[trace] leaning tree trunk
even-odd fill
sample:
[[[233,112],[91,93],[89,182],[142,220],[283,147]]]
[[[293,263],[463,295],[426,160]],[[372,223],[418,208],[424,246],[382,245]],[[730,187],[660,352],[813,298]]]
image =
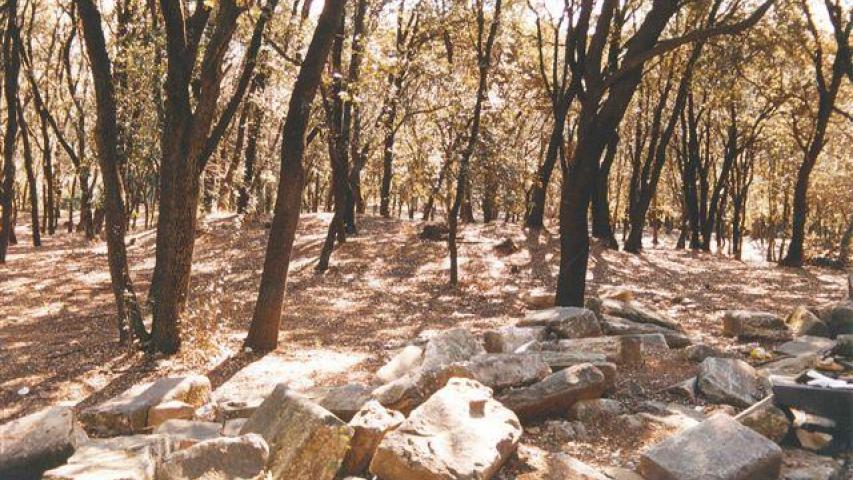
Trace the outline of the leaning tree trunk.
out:
[[[562,111],[555,111],[553,124],[544,161],[538,170],[532,186],[531,185],[530,204],[525,221],[525,226],[529,228],[540,229],[544,227],[544,215],[548,185],[564,138],[563,130],[564,132],[567,113]]]

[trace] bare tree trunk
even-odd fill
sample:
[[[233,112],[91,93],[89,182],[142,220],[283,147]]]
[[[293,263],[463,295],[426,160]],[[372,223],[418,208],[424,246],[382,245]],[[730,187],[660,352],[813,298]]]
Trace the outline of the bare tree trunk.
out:
[[[2,220],[0,224],[0,263],[5,263],[8,248],[13,232],[12,216],[14,191],[15,167],[15,147],[18,124],[17,100],[18,90],[18,79],[20,67],[20,54],[18,46],[17,0],[6,0],[6,24],[3,37],[4,80],[3,85],[7,114],[3,154],[4,161],[3,168],[3,181],[0,190],[0,206],[2,206]]]
[[[30,141],[29,132],[21,106],[19,104],[18,109],[18,113],[24,157],[25,167],[29,189],[29,193],[31,217],[32,241],[34,247],[41,247],[41,242],[39,216],[38,187],[33,164],[33,156]]]

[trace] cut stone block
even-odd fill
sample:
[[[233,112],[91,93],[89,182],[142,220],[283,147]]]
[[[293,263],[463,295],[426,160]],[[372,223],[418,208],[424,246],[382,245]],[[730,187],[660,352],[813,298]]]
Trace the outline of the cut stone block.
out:
[[[164,422],[171,419],[190,420],[194,419],[196,407],[179,400],[173,400],[161,403],[150,408],[148,414],[148,427],[156,427]]]
[[[525,318],[517,324],[522,327],[531,327],[535,326],[546,327],[560,338],[573,338],[596,337],[602,335],[602,329],[598,319],[592,311],[585,308],[573,307],[553,307],[546,309],[528,313]]]
[[[600,397],[606,387],[606,382],[604,374],[591,364],[582,364],[556,372],[543,380],[530,386],[508,391],[498,397],[499,401],[523,419],[539,417],[554,413],[564,413],[577,401]]]
[[[69,407],[50,407],[0,426],[0,478],[39,478],[41,473],[66,461],[78,447],[87,441],[87,436],[77,423],[73,409]]]
[[[747,363],[739,359],[723,358],[707,358],[700,365],[697,377],[697,388],[704,396],[713,402],[726,404],[746,408],[763,398],[761,382],[755,369]]]
[[[341,386],[327,386],[317,387],[301,392],[302,395],[334,414],[345,421],[349,421],[362,407],[366,403],[371,399],[372,388],[359,384],[348,384]]]
[[[397,379],[417,369],[421,364],[423,357],[423,348],[411,345],[404,348],[398,353],[385,365],[376,372],[376,376],[384,383],[388,383]]]
[[[522,354],[486,354],[477,356],[462,364],[471,374],[473,378],[486,386],[497,390],[528,385],[544,379],[551,373],[551,369],[538,355]]]
[[[343,471],[352,474],[363,473],[367,468],[380,442],[388,432],[396,428],[406,420],[401,413],[387,409],[376,401],[369,401],[353,418],[348,424],[355,429],[351,444],[343,463]]]
[[[256,479],[262,475],[269,457],[269,449],[262,436],[254,434],[235,437],[225,437],[203,441],[183,450],[174,453],[165,458],[157,473],[157,480],[187,480],[217,478],[233,480]]]
[[[43,480],[154,480],[158,463],[172,451],[173,446],[171,438],[164,435],[133,435],[121,437],[93,440],[79,448],[66,464],[44,473]]]
[[[784,321],[774,313],[743,310],[731,310],[724,313],[723,322],[723,335],[731,337],[737,337],[743,340],[755,339],[778,340],[786,340],[792,337],[791,333]]]
[[[174,419],[165,421],[155,429],[155,433],[169,436],[174,439],[177,449],[181,449],[189,447],[199,442],[217,438],[221,436],[222,425],[214,422],[209,422],[186,420]]]
[[[485,348],[488,353],[522,353],[518,351],[526,346],[535,345],[537,342],[546,340],[548,335],[546,327],[532,327],[506,326],[499,329],[486,331],[484,334],[484,340]]]
[[[448,365],[431,369],[420,369],[374,390],[372,394],[373,398],[379,401],[385,407],[402,412],[406,414],[422,403],[434,393],[445,386],[449,379],[455,377],[470,378],[474,376],[462,362]]]
[[[444,331],[433,337],[428,341],[424,350],[423,362],[421,368],[427,370],[444,366],[457,362],[468,360],[474,356],[487,353],[475,336],[468,331],[462,328],[456,328]]]

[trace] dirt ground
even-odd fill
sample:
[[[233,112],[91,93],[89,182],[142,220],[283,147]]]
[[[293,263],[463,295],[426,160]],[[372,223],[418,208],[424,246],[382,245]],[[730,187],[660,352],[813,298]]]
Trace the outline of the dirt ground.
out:
[[[513,322],[524,315],[523,294],[533,288],[554,288],[560,249],[555,230],[532,236],[515,224],[465,225],[460,250],[461,286],[457,289],[448,288],[446,244],[418,239],[421,222],[366,216],[360,219],[360,232],[334,253],[330,270],[322,275],[313,271],[330,214],[304,214],[294,251],[278,350],[264,357],[240,349],[251,316],[263,260],[267,231],[262,220],[220,214],[208,217],[197,240],[184,353],[171,358],[148,356],[117,345],[104,242],[88,243],[78,234],[61,233],[44,237],[44,246],[33,249],[26,224],[17,226],[19,244],[11,248],[7,265],[0,267],[0,423],[52,404],[93,405],[145,379],[191,371],[209,375],[215,388],[227,383],[240,369],[273,367],[270,381],[288,381],[307,386],[366,380],[394,349],[424,331],[462,325],[476,331]],[[759,244],[747,243],[743,262],[722,255],[673,250],[673,238],[665,236],[657,247],[647,240],[644,255],[633,255],[594,247],[588,277],[588,295],[616,288],[630,289],[639,302],[665,311],[680,322],[697,340],[724,345],[729,341],[719,337],[721,311],[734,308],[759,309],[785,315],[797,305],[825,303],[843,298],[846,283],[841,272],[817,268],[787,269],[763,262]],[[129,253],[136,290],[144,300],[154,263],[154,230],[141,230],[129,235]],[[666,375],[646,375],[641,387],[656,389],[690,375],[676,368]],[[520,249],[509,255],[496,253],[494,246],[509,236]],[[638,443],[630,441],[623,447],[634,450]]]

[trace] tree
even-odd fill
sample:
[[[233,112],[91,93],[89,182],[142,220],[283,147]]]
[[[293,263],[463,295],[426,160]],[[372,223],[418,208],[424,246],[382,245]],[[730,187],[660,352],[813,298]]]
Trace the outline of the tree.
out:
[[[2,206],[2,221],[0,221],[0,263],[5,263],[9,243],[13,234],[12,229],[14,228],[12,223],[15,173],[15,146],[18,127],[18,79],[20,67],[20,58],[19,45],[17,41],[18,31],[18,23],[17,0],[6,0],[6,23],[3,34],[3,54],[4,66],[3,89],[6,108],[6,126],[4,136],[2,183],[0,187],[0,206]]]

